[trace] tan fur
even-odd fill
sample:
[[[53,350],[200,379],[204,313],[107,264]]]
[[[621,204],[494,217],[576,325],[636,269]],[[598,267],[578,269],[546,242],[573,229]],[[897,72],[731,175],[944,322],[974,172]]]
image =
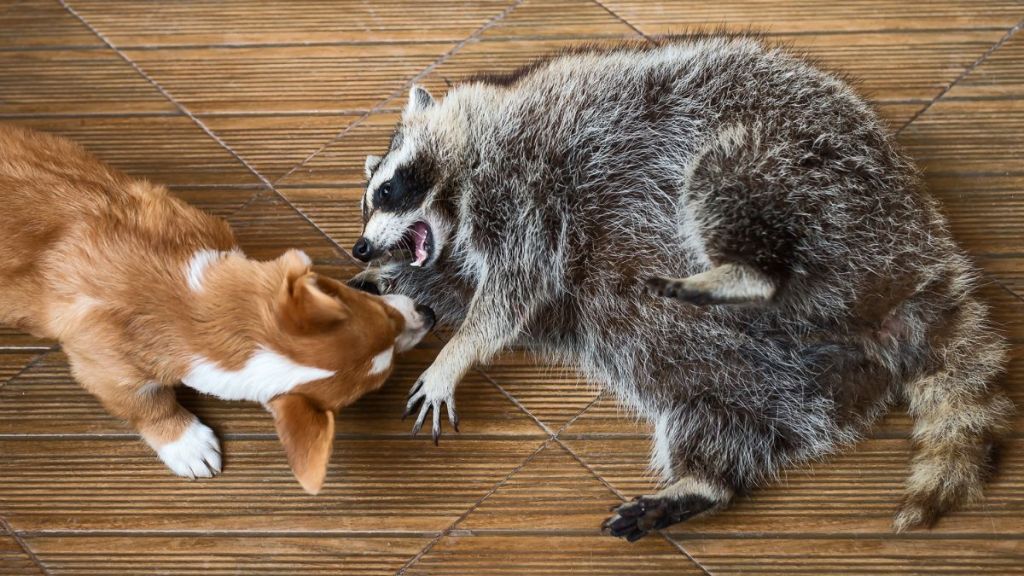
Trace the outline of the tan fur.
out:
[[[0,124],[0,315],[0,321],[41,337],[58,339],[69,357],[74,377],[115,415],[128,421],[157,450],[180,438],[198,420],[178,404],[173,388],[189,371],[195,358],[203,357],[225,370],[238,370],[263,346],[299,365],[335,372],[334,376],[296,386],[268,404],[305,408],[273,411],[288,456],[302,485],[314,493],[322,483],[333,434],[333,413],[382,384],[392,368],[370,374],[374,356],[391,348],[407,328],[404,315],[380,299],[311,272],[308,258],[294,251],[266,263],[247,259],[238,251],[229,225],[168,195],[164,187],[121,175],[66,139]],[[202,249],[225,252],[204,269],[200,291],[189,286],[186,272],[193,255]]]

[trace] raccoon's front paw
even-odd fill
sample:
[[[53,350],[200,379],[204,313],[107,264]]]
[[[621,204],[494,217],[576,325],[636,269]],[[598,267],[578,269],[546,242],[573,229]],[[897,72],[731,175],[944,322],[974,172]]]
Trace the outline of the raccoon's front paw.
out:
[[[373,267],[363,271],[351,278],[347,283],[347,286],[376,295],[387,293],[388,285],[386,279],[382,278],[379,267]]]
[[[196,419],[177,440],[159,446],[156,450],[159,457],[176,475],[189,478],[211,477],[221,472],[221,458],[219,442],[213,431]]]
[[[410,390],[406,409],[402,417],[403,420],[414,412],[417,406],[421,404],[420,410],[412,431],[413,437],[419,432],[423,425],[428,412],[433,411],[432,428],[432,438],[436,446],[441,435],[440,414],[442,405],[446,405],[448,418],[454,430],[458,432],[459,417],[455,409],[454,397],[455,383],[443,378],[437,377],[432,365],[421,377]]]

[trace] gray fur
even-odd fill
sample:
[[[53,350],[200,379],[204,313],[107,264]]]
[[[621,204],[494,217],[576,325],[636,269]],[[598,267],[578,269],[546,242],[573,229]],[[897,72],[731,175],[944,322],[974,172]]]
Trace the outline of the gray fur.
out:
[[[934,201],[922,193],[917,174],[876,115],[845,83],[784,52],[751,39],[708,37],[653,47],[583,50],[540,61],[508,77],[478,79],[458,86],[437,101],[416,87],[388,155],[368,163],[367,240],[392,259],[361,277],[430,305],[458,330],[419,383],[409,407],[420,407],[420,423],[432,408],[437,437],[440,411],[467,370],[513,343],[525,344],[552,359],[576,365],[658,429],[654,464],[670,487],[609,519],[610,532],[634,539],[653,527],[724,507],[732,496],[773,480],[783,467],[821,457],[858,438],[896,396],[906,393],[919,424],[914,436],[922,446],[914,474],[931,466],[953,486],[939,490],[930,476],[911,481],[897,528],[924,524],[979,491],[988,452],[1013,406],[990,382],[1003,363],[1003,342],[987,329],[984,309],[972,296],[976,272],[952,239]],[[411,267],[395,238],[416,220],[429,223],[435,250],[423,267]],[[376,206],[374,199],[382,183],[404,179],[402,209]],[[973,454],[971,465],[938,457],[945,446]],[[960,412],[944,430],[933,430],[942,410]]]

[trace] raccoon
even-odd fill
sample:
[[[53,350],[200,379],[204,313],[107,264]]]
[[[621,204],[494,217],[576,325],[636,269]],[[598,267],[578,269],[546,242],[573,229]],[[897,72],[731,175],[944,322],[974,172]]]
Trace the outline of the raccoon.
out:
[[[570,364],[615,393],[624,406],[654,425],[651,466],[665,480],[663,489],[619,506],[603,525],[605,533],[633,540],[668,525],[723,509],[737,496],[774,480],[783,468],[825,456],[856,440],[895,401],[904,398],[915,421],[912,471],[894,518],[895,531],[930,525],[944,512],[979,496],[1014,406],[993,382],[1004,364],[1005,344],[989,327],[986,309],[974,295],[978,273],[953,239],[935,201],[923,193],[918,174],[871,108],[843,80],[778,47],[752,37],[708,36],[644,45],[581,49],[545,58],[507,75],[477,77],[455,87],[440,101],[415,85],[385,155],[366,158],[367,189],[361,201],[364,230],[352,253],[365,262],[380,260],[353,281],[366,289],[404,294],[431,306],[456,331],[410,392],[406,415],[416,412],[415,433],[430,415],[435,443],[440,433],[442,409],[457,429],[454,390],[466,372],[510,345],[525,346],[545,358]]]

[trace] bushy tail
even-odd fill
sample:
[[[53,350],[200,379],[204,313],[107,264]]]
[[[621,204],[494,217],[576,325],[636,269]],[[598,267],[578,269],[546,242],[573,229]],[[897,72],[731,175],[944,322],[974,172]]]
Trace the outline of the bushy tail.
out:
[[[994,381],[1005,365],[1006,348],[1002,340],[987,327],[985,306],[968,298],[942,330],[949,330],[935,350],[938,368],[935,372],[908,384],[906,391],[910,412],[915,421],[913,436],[916,450],[904,496],[894,520],[894,530],[901,531],[918,527],[929,527],[945,512],[981,497],[984,484],[993,471],[995,453],[999,437],[1007,431],[1014,406]]]

